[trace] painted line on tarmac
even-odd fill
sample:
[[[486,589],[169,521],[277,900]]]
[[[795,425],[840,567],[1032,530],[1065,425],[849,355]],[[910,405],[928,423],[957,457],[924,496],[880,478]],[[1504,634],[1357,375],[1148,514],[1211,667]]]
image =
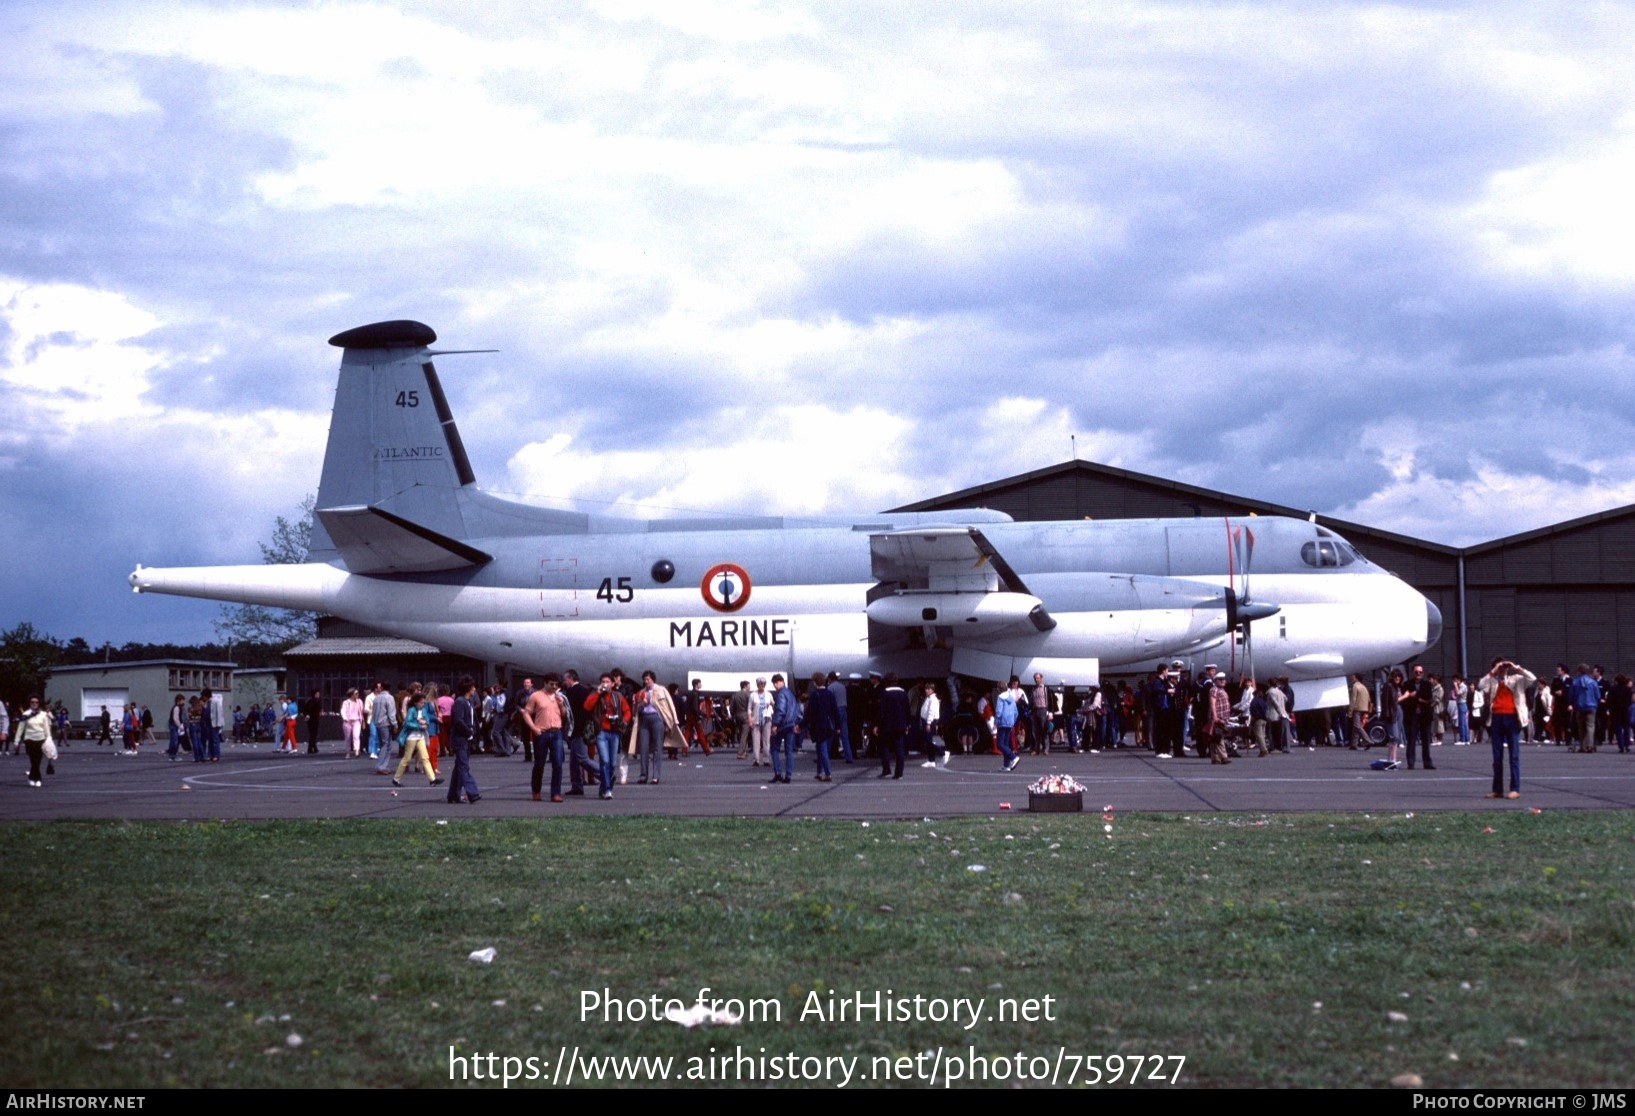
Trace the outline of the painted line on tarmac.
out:
[[[314,764],[309,762],[296,767],[280,761],[248,769],[238,768],[185,777],[182,782],[197,788],[213,790],[257,790],[308,793],[313,791],[355,793],[370,793],[362,788],[370,784],[343,784],[339,785],[317,784],[311,782],[271,784],[237,782],[239,776],[255,777],[270,771],[286,772],[310,772]],[[344,765],[344,758],[327,761],[318,761],[316,766],[331,766]],[[389,783],[380,789],[391,789]]]

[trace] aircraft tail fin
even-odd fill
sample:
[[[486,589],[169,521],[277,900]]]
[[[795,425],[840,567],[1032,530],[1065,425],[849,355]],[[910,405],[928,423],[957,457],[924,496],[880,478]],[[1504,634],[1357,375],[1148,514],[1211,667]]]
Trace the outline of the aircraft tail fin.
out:
[[[358,327],[333,336],[329,343],[344,349],[317,502],[317,508],[378,504],[417,484],[453,489],[474,483],[474,476],[427,347],[437,339],[433,329],[414,321],[389,321]]]
[[[463,553],[458,541],[465,533],[459,491],[475,484],[475,477],[432,360],[435,331],[420,322],[401,320],[368,324],[336,334],[329,342],[343,350],[325,457],[315,506],[314,557],[333,551],[355,572],[404,572],[444,569],[486,560],[480,552]]]

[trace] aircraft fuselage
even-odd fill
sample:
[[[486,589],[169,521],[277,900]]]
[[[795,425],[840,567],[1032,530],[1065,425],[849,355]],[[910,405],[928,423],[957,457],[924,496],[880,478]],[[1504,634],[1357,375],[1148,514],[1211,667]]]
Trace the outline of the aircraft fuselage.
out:
[[[957,646],[1017,659],[1095,660],[1104,672],[1148,669],[1160,659],[1207,657],[1230,670],[1241,657],[1220,598],[1238,574],[1228,568],[1226,537],[1235,525],[1256,532],[1253,596],[1278,603],[1277,614],[1252,622],[1256,669],[1297,679],[1341,675],[1411,658],[1433,642],[1438,621],[1421,594],[1361,558],[1340,566],[1309,566],[1299,555],[1320,530],[1305,522],[1269,518],[982,524],[980,528],[1057,623],[1049,631],[1035,631],[1015,616],[1000,616],[996,630],[981,632],[982,619],[900,626],[871,623],[867,609],[882,587],[871,574],[870,532],[905,528],[905,519],[948,524],[958,517],[879,517],[846,526],[736,530],[658,530],[467,540],[495,557],[482,568],[385,576],[352,574],[337,564],[230,567],[204,571],[138,570],[136,588],[324,612],[481,659],[544,668],[650,668],[669,678],[695,671],[894,671],[907,675],[947,672]],[[746,600],[723,599],[709,572],[726,566]],[[936,596],[982,600],[995,594],[957,591]]]
[[[1303,709],[1343,699],[1344,675],[1410,659],[1437,641],[1441,619],[1427,600],[1320,525],[1272,517],[1018,523],[987,509],[803,520],[749,517],[653,521],[599,517],[502,500],[479,490],[432,359],[435,333],[421,322],[393,321],[358,327],[330,339],[344,350],[315,511],[312,554],[305,565],[138,569],[129,578],[134,589],[326,613],[482,660],[533,668],[654,670],[669,681],[690,672],[885,672],[927,677],[951,672],[995,681],[1040,670],[1054,681],[1093,682],[1103,670],[1134,673],[1166,660],[1214,661],[1230,674],[1242,673],[1250,635],[1256,673],[1294,678]]]

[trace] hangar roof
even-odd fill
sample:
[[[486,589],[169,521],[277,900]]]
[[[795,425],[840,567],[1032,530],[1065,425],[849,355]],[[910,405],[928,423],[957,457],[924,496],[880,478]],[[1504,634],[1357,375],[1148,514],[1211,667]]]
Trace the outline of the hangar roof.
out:
[[[321,636],[293,647],[284,653],[286,659],[310,656],[374,656],[439,655],[445,654],[439,648],[409,639],[386,636],[367,636],[341,635],[337,636]]]
[[[1228,493],[1080,459],[1061,463],[891,509],[897,513],[948,509],[962,505],[983,506],[983,500],[1005,492],[1079,474],[1085,474],[1126,484],[1157,488],[1181,497],[1189,497],[1236,506],[1249,513],[1307,519],[1315,515],[1317,521],[1349,537],[1367,537],[1452,557],[1461,549],[1310,511]]]
[[[100,662],[86,664],[58,665],[51,668],[52,675],[76,672],[99,671],[108,671],[132,668],[167,667],[194,667],[237,671],[235,662],[227,661],[195,660],[180,658],[158,658],[152,659]]]
[[[1616,523],[1635,516],[1635,503],[1587,515],[1466,547],[1463,552],[1469,557],[1547,538],[1555,535],[1588,527]]]

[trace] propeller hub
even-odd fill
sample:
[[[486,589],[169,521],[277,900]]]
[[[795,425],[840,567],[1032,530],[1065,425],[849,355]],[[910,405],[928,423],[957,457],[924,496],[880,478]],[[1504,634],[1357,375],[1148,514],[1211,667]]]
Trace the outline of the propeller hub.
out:
[[[1281,610],[1280,606],[1272,603],[1240,599],[1238,593],[1228,587],[1224,592],[1227,615],[1228,627],[1234,629],[1244,626],[1254,621],[1266,618],[1276,614]]]
[[[1269,602],[1250,602],[1246,601],[1239,604],[1237,611],[1240,622],[1251,622],[1272,616],[1281,611],[1280,606]]]

